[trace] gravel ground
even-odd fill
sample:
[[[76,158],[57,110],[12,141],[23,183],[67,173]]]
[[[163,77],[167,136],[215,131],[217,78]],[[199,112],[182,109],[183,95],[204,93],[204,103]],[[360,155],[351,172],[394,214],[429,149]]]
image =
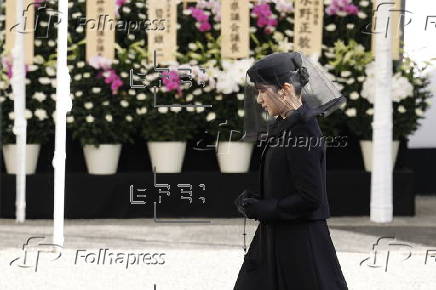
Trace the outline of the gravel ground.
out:
[[[47,252],[47,247],[41,244],[51,242],[52,220],[29,220],[22,224],[15,224],[14,220],[0,219],[0,289],[42,289],[46,290],[79,289],[212,290],[232,290],[243,259],[243,219],[213,219],[210,224],[155,223],[148,219],[112,220],[65,220],[65,245],[60,253]],[[369,221],[369,217],[350,217],[330,218],[328,222],[341,266],[350,289],[378,289],[383,290],[436,289],[436,210],[436,197],[417,197],[417,217],[398,217],[390,224],[377,224]],[[257,223],[250,221],[247,225],[247,246],[251,242]],[[39,247],[28,247],[26,257],[22,248],[28,237],[46,237],[32,240],[28,243]],[[380,240],[375,253],[370,250],[380,237],[393,237]],[[378,263],[373,263],[376,252]]]

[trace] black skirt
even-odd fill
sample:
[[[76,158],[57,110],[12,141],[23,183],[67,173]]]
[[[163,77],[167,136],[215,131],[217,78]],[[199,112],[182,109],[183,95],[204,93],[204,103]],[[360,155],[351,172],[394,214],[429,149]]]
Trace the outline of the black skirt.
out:
[[[246,254],[235,285],[233,290],[339,290],[348,289],[347,284],[342,272],[330,234],[326,220],[302,221],[298,220],[266,224],[268,223],[260,223],[256,230],[255,235]]]

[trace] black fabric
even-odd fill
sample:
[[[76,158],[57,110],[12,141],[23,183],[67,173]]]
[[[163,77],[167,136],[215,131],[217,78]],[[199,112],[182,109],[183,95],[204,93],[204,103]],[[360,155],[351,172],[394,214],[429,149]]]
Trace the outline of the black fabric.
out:
[[[348,289],[344,276],[333,245],[326,220],[319,220],[307,221],[295,220],[290,222],[270,224],[260,223],[256,231],[239,273],[233,290],[288,290],[292,289],[305,290],[335,290]]]
[[[246,199],[248,217],[259,219],[260,223],[241,267],[234,290],[285,290],[298,289],[323,290],[348,289],[331,240],[326,220],[330,215],[326,189],[326,150],[324,141],[312,147],[310,142],[295,143],[286,141],[295,138],[305,140],[309,138],[321,138],[322,134],[314,114],[308,106],[304,104],[285,119],[279,116],[269,130],[271,135],[261,158],[260,180],[261,200]],[[283,146],[275,146],[274,141],[280,143],[280,138],[284,138]]]

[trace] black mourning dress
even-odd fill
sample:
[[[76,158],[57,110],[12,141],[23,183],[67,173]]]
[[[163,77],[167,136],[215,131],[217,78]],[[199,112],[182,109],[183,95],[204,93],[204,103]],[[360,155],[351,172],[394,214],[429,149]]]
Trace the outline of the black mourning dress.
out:
[[[260,221],[256,231],[238,275],[234,290],[331,290],[348,289],[335,250],[326,221],[330,216],[326,190],[326,150],[316,116],[304,102],[302,106],[285,119],[279,116],[269,128],[268,141],[261,158],[260,175],[261,192],[260,199],[275,199],[279,201],[275,210],[277,218],[272,221]],[[309,150],[304,144],[306,137],[318,138],[319,144],[312,143]],[[293,139],[302,140],[300,144]]]

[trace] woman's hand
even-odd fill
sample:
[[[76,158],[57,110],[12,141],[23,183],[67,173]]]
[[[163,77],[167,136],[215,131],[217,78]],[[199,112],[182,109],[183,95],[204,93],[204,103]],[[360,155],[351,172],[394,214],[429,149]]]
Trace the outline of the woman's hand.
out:
[[[271,221],[277,219],[278,215],[277,206],[278,200],[274,199],[260,200],[256,198],[242,198],[242,205],[245,210],[246,216],[251,219],[254,219],[262,221]]]

